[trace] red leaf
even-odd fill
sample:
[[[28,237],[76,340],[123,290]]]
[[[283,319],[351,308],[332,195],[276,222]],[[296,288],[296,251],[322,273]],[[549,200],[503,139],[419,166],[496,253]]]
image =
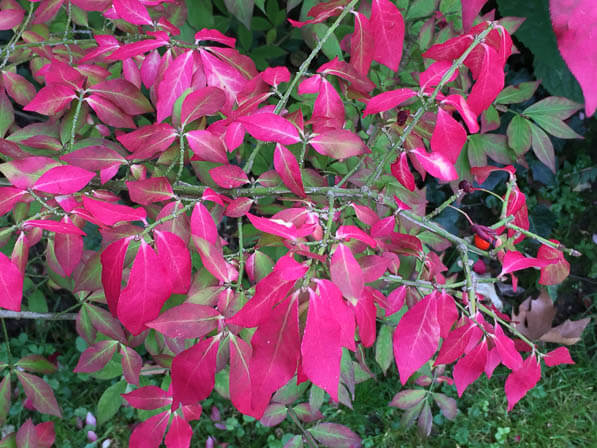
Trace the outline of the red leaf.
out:
[[[415,156],[417,160],[429,174],[443,181],[450,181],[458,179],[458,175],[454,166],[445,156],[440,153],[428,153],[422,148],[416,148],[411,151]]]
[[[351,37],[350,45],[351,51],[350,63],[361,75],[366,76],[369,70],[375,52],[374,45],[374,31],[368,18],[359,12],[354,11],[353,13],[355,17],[354,31]]]
[[[201,257],[204,266],[214,277],[223,282],[229,283],[235,281],[238,277],[238,271],[230,264],[225,261],[221,248],[217,247],[213,244],[206,240],[193,234],[192,237],[194,243]]]
[[[486,341],[483,341],[479,344],[466,355],[457,362],[453,370],[453,374],[454,382],[456,386],[458,395],[460,397],[468,386],[474,382],[483,372],[486,364],[488,352]]]
[[[387,306],[385,310],[385,318],[390,316],[401,309],[404,304],[406,296],[407,290],[406,286],[402,285],[393,290],[387,297],[386,300]]]
[[[174,59],[166,70],[158,87],[157,116],[157,123],[161,122],[172,114],[172,109],[174,104],[184,91],[191,86],[193,67],[193,57],[194,51],[188,50]]]
[[[248,133],[253,137],[258,140],[266,142],[276,142],[285,145],[297,143],[300,139],[297,128],[288,120],[273,113],[267,112],[260,112],[247,117],[242,117],[237,120],[242,123]]]
[[[77,166],[89,170],[98,170],[110,167],[115,164],[120,165],[126,163],[126,159],[119,153],[105,146],[93,145],[60,156],[60,160],[66,162],[70,165]]]
[[[35,426],[35,430],[38,446],[40,448],[49,448],[54,445],[55,439],[54,422],[44,422]]]
[[[78,264],[80,263],[83,251],[83,240],[82,236],[74,234],[70,234],[56,233],[54,240],[54,250],[56,258],[63,270],[66,277],[69,277]],[[70,224],[70,219],[66,215],[62,220],[63,223]]]
[[[366,288],[354,307],[354,313],[358,327],[359,336],[362,344],[365,347],[369,347],[374,344],[376,336],[376,309],[374,299],[371,288]]]
[[[286,239],[295,240],[299,237],[296,227],[292,224],[286,221],[279,219],[271,219],[257,216],[247,213],[247,216],[254,227],[263,232],[279,236]]]
[[[163,232],[156,229],[153,233],[156,244],[156,248],[159,256],[162,260],[168,276],[172,283],[173,287],[172,293],[176,294],[186,294],[191,284],[191,257],[187,245],[180,237],[173,233],[169,232]]]
[[[158,316],[162,306],[172,292],[172,286],[171,281],[161,259],[145,241],[141,241],[141,245],[132,266],[128,283],[121,293],[117,306],[117,315],[122,324],[134,335],[138,335],[146,328],[145,324]]]
[[[514,342],[509,337],[505,335],[499,323],[495,323],[495,336],[494,340],[501,362],[507,367],[513,371],[519,369],[522,365],[523,360],[520,354],[516,349]]]
[[[203,41],[211,41],[220,43],[229,47],[234,48],[236,44],[236,39],[225,35],[219,31],[214,29],[205,29],[205,28],[195,33],[194,38],[197,43]]]
[[[133,348],[122,345],[120,352],[122,359],[121,357],[121,362],[123,373],[125,379],[129,384],[133,384],[139,386],[139,376],[142,368],[143,362],[141,357]]]
[[[369,100],[363,113],[363,117],[392,109],[407,100],[417,95],[411,89],[402,88],[400,89],[392,90],[384,92],[373,97]]]
[[[479,126],[477,120],[477,115],[472,111],[467,102],[462,96],[457,94],[453,94],[446,97],[442,100],[441,104],[448,104],[455,108],[459,113],[462,118],[465,122],[468,128],[470,133],[475,133],[479,131]]]
[[[246,197],[240,197],[231,201],[226,208],[225,215],[229,217],[238,218],[246,215],[252,207],[254,200]]]
[[[163,412],[149,418],[136,426],[131,435],[129,441],[129,448],[158,448],[161,444],[168,422],[170,414],[169,412]]]
[[[14,101],[22,106],[24,106],[32,100],[37,92],[34,86],[25,78],[17,73],[13,73],[5,70],[2,74],[4,85],[8,94]]]
[[[122,205],[92,199],[86,196],[83,196],[83,205],[86,210],[90,212],[93,217],[103,224],[110,226],[112,226],[118,222],[127,221],[144,221],[146,217],[146,211],[142,208],[134,208]]]
[[[195,155],[191,160],[198,160],[225,164],[228,163],[228,158],[226,149],[221,139],[207,130],[193,130],[195,131],[190,131],[185,134],[188,142]]]
[[[190,443],[193,433],[192,429],[185,419],[175,414],[172,419],[168,432],[165,439],[165,444],[167,448],[186,448],[190,447]]]
[[[394,176],[403,186],[409,190],[414,192],[416,188],[415,180],[413,175],[409,168],[408,161],[408,157],[406,152],[401,152],[397,159],[391,166],[391,172]]]
[[[315,279],[318,286],[318,296],[326,298],[329,302],[329,307],[333,307],[334,311],[333,316],[340,326],[341,333],[340,340],[340,344],[350,350],[355,351],[355,330],[356,326],[355,321],[354,308],[350,306],[343,300],[341,292],[337,286],[329,280],[323,279]]]
[[[24,17],[24,10],[20,7],[17,9],[5,9],[0,12],[0,30],[8,30],[16,27],[21,24]]]
[[[136,181],[125,181],[129,194],[132,201],[142,205],[147,205],[154,202],[158,202],[171,199],[174,195],[171,184],[166,177],[155,177]]]
[[[441,81],[443,77],[450,69],[452,64],[448,61],[439,61],[431,64],[426,70],[419,74],[419,84],[424,91],[428,87],[434,87],[438,85]],[[458,70],[456,70],[448,80],[448,82],[454,81],[458,75]]]
[[[472,110],[478,115],[490,106],[504,86],[504,67],[500,57],[495,49],[486,44],[482,44],[476,48],[478,52],[473,51],[465,62],[470,68],[470,63],[466,63],[473,55],[481,52],[479,64],[480,64],[481,70],[467,98],[467,102]]]
[[[298,196],[302,198],[306,197],[303,185],[301,171],[297,160],[293,153],[284,146],[280,144],[277,144],[274,153],[274,165],[275,169],[288,189]]]
[[[416,304],[404,314],[397,326],[393,336],[394,355],[399,372],[401,383],[405,385],[411,375],[427,362],[437,350],[440,337],[440,328],[437,318],[437,301],[429,294]]]
[[[202,305],[191,303],[182,303],[182,304],[169,309],[163,313],[156,319],[147,323],[147,326],[171,338],[182,338],[186,339],[201,338],[213,330],[217,328],[219,322],[222,317],[219,312],[210,306]]]
[[[342,244],[339,243],[331,258],[330,267],[331,280],[336,284],[344,296],[352,302],[357,303],[363,293],[364,285],[364,281],[362,271],[360,266],[354,257],[350,249]]]
[[[559,347],[547,353],[544,357],[544,361],[547,366],[554,366],[562,364],[575,364],[571,357],[569,352],[566,347]]]
[[[134,25],[152,25],[152,21],[150,16],[144,5],[139,2],[139,0],[113,0],[113,6],[119,17],[125,21]]]
[[[17,371],[16,374],[28,399],[30,399],[35,409],[44,414],[53,415],[60,418],[61,416],[61,412],[51,387],[42,379],[37,376],[26,373],[21,371]]]
[[[199,51],[208,86],[220,88],[226,95],[226,102],[222,109],[224,111],[231,111],[232,107],[236,101],[238,95],[245,86],[247,82],[247,78],[242,75],[237,68],[206,51]]]
[[[147,39],[123,45],[105,58],[108,60],[123,60],[143,54],[155,49],[168,45],[168,42],[160,39]]]
[[[213,389],[215,383],[216,357],[218,350],[219,342],[219,338],[209,338],[199,342],[188,349],[180,353],[173,359],[171,368],[172,376],[173,397],[174,401],[179,401],[183,404],[193,404],[208,397]]]
[[[0,252],[0,306],[8,310],[19,312],[21,311],[21,305],[23,289],[23,283],[24,279],[23,274],[19,269],[7,256]]]
[[[181,112],[181,121],[186,124],[206,115],[214,115],[222,108],[225,103],[226,99],[225,93],[221,89],[214,87],[205,87],[196,90],[186,96],[183,102]]]
[[[247,175],[242,168],[236,165],[228,164],[216,167],[209,170],[210,175],[216,184],[221,187],[226,189],[237,188],[250,182]]]
[[[1,216],[12,210],[12,209],[22,196],[28,193],[24,190],[11,187],[0,187],[0,216]]]
[[[393,3],[388,0],[373,0],[371,7],[371,27],[373,31],[374,39],[374,60],[388,67],[393,71],[397,71],[402,54],[405,28],[403,18],[399,10]]]
[[[438,110],[437,119],[431,140],[431,148],[434,153],[442,154],[450,163],[455,164],[467,139],[467,135],[465,130],[460,123],[455,120],[451,115],[440,107]]]
[[[250,374],[252,381],[252,399],[253,415],[256,419],[261,417],[274,391],[285,385],[296,373],[300,350],[300,342],[298,322],[298,298],[296,294],[282,301],[272,312],[268,319],[260,325],[253,335],[251,342],[253,349],[253,356],[250,363]]]
[[[87,348],[81,355],[78,362],[73,372],[78,373],[91,373],[102,369],[112,358],[118,347],[118,342],[110,340],[102,340]]]
[[[197,202],[193,210],[191,217],[191,232],[192,234],[205,240],[214,245],[218,243],[219,239],[217,228],[213,218],[210,212],[201,202]]]
[[[505,385],[505,392],[508,402],[508,411],[512,410],[516,403],[525,396],[527,392],[535,386],[541,377],[541,368],[539,362],[536,360],[535,355],[530,355],[523,363],[522,367],[510,374],[506,380]]]
[[[278,67],[269,67],[264,70],[261,74],[262,79],[268,84],[272,86],[276,86],[283,82],[289,82],[291,76],[289,70],[284,66],[280,66]]]
[[[73,99],[77,97],[74,90],[70,87],[63,84],[48,84],[39,91],[32,101],[27,104],[22,110],[36,112],[43,115],[54,116],[67,107]]]
[[[348,240],[355,239],[360,241],[366,244],[372,248],[376,248],[377,242],[361,229],[355,226],[351,225],[343,225],[338,228],[336,234],[336,238],[340,240]]]
[[[171,404],[172,400],[168,393],[159,387],[151,385],[148,385],[137,389],[125,394],[121,394],[124,399],[126,400],[129,405],[136,409],[147,410],[154,410]]]
[[[318,76],[311,79],[315,78],[318,82],[317,86],[313,92],[307,91],[304,93],[318,93],[313,107],[313,111],[311,121],[313,132],[319,133],[331,130],[341,130],[345,122],[345,113],[344,104],[342,99],[332,84],[324,78]]]
[[[129,115],[138,115],[153,112],[153,108],[147,99],[135,85],[123,79],[112,79],[101,82],[90,87],[87,91],[93,92],[105,98]]]
[[[550,261],[547,260],[529,257],[526,257],[519,252],[513,251],[508,251],[504,256],[502,263],[502,270],[499,276],[505,275],[505,274],[532,267],[537,267],[542,268],[550,264]]]
[[[331,316],[335,316],[335,309],[331,308],[332,303],[328,299],[320,296],[309,290],[309,307],[301,347],[302,359],[301,364],[304,374],[315,384],[326,391],[334,401],[338,402],[338,390],[340,374],[340,363],[342,352],[340,341],[341,328],[339,323]]]
[[[119,108],[115,104],[99,95],[89,95],[85,100],[96,114],[100,121],[107,125],[119,128],[124,128],[133,129],[137,127],[130,116],[126,114]]]
[[[84,236],[87,235],[80,228],[69,222],[59,222],[47,219],[41,220],[28,220],[23,223],[23,227],[35,227],[43,229],[51,232]]]
[[[440,327],[440,337],[445,339],[448,335],[454,323],[458,318],[458,311],[453,297],[448,294],[444,291],[436,294],[437,308],[437,320]]]
[[[343,61],[340,61],[337,57],[332,60],[324,64],[317,69],[317,73],[320,73],[324,75],[329,75],[329,74],[337,76],[351,83],[351,87],[358,91],[367,93],[375,88],[375,84],[369,80],[366,76],[361,75],[353,66]]]
[[[52,168],[44,173],[37,181],[34,185],[33,188],[39,191],[55,194],[71,194],[80,190],[86,186],[95,175],[95,173],[75,166],[59,166]]]
[[[320,154],[336,159],[342,160],[346,158],[372,152],[363,142],[359,136],[348,130],[342,129],[336,130],[331,130],[315,136],[309,142],[312,147]]]
[[[537,254],[537,258],[543,260],[548,261],[551,263],[541,269],[541,274],[539,284],[546,285],[553,285],[561,283],[566,279],[570,272],[570,265],[564,257],[563,252],[546,245],[541,245]],[[556,240],[550,240],[558,245],[560,243]]]
[[[475,19],[480,12],[483,6],[488,0],[471,0],[462,3],[462,13],[463,31],[468,32],[471,28]]]
[[[229,377],[230,399],[233,404],[238,410],[244,414],[250,414],[252,408],[251,401],[251,382],[249,366],[252,355],[252,348],[248,343],[231,333],[230,336],[230,373]]]
[[[104,249],[101,255],[101,265],[102,263],[101,277],[107,304],[113,316],[117,316],[117,306],[121,290],[122,275],[124,260],[131,237],[117,240]]]

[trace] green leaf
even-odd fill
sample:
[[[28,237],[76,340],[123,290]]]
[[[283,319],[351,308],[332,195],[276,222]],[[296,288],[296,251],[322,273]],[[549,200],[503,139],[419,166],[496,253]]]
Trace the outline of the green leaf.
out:
[[[253,15],[254,4],[254,0],[224,0],[226,7],[231,14],[242,23],[246,26],[247,29],[250,29],[252,15]]]
[[[486,155],[484,142],[485,140],[484,135],[478,134],[469,135],[467,142],[467,148],[468,160],[471,167],[478,167],[487,165],[487,155]]]
[[[378,337],[376,341],[375,355],[375,359],[378,364],[381,368],[385,375],[393,360],[392,331],[391,327],[388,325],[382,325],[379,331]]]
[[[518,156],[522,156],[530,149],[531,141],[531,123],[526,119],[519,115],[515,115],[510,122],[507,128],[508,144]]]
[[[347,427],[343,425],[332,423],[321,423],[312,428],[307,429],[315,438],[318,441],[327,447],[361,447],[361,438]]]
[[[320,408],[323,403],[325,396],[325,391],[314,384],[310,388],[309,400],[309,404],[313,412],[317,412]]]
[[[293,403],[299,398],[300,398],[308,387],[308,383],[304,382],[298,385],[297,384],[296,377],[294,377],[282,388],[280,389],[273,395],[272,400],[273,402],[282,404],[289,405]]]
[[[531,81],[527,82],[523,82],[517,85],[512,86],[508,86],[502,90],[496,99],[496,103],[501,104],[511,104],[520,103],[528,100],[532,97],[536,90],[539,85],[540,81]]]
[[[4,424],[8,415],[10,409],[11,401],[11,382],[10,373],[7,373],[4,377],[0,383],[0,426]]]
[[[547,132],[552,135],[559,138],[565,139],[584,138],[578,134],[565,123],[560,119],[554,116],[550,115],[543,115],[537,114],[535,115],[529,115],[533,120],[537,124],[541,127]]]
[[[322,47],[322,51],[325,56],[330,60],[336,57],[343,61],[343,56],[339,41],[335,34],[332,34],[325,42]],[[315,34],[317,41],[322,40],[329,28],[328,26],[322,23],[312,25],[311,31]],[[308,39],[305,35],[305,40],[311,44],[312,48],[314,48],[316,44],[312,39]]]
[[[3,90],[0,94],[0,137],[4,137],[6,133],[14,121],[14,113],[12,105],[10,100]]]
[[[436,7],[436,0],[415,0],[410,6],[406,15],[406,20],[411,21],[421,18],[429,16],[433,13]]]
[[[96,410],[97,423],[100,425],[110,420],[117,412],[121,408],[122,399],[121,394],[126,390],[126,382],[122,380],[107,388],[99,399]]]
[[[203,1],[187,0],[187,7],[188,13],[187,20],[192,27],[196,30],[200,30],[204,28],[213,28],[215,24],[213,13],[213,6],[211,1]]]
[[[579,110],[583,108],[583,105],[566,99],[568,98],[552,96],[533,104],[525,109],[522,113],[527,116],[534,118],[537,116],[552,116],[563,120],[568,118]]]
[[[61,412],[53,392],[51,388],[44,380],[37,376],[26,373],[21,371],[17,371],[16,374],[23,387],[25,394],[32,402],[35,409],[42,413],[61,417]]]
[[[18,366],[25,370],[35,373],[46,374],[50,374],[56,372],[57,369],[55,365],[49,361],[45,357],[35,354],[31,354],[33,355],[28,355],[20,359],[16,364]]]
[[[550,168],[551,171],[555,173],[555,154],[553,146],[549,137],[543,130],[534,124],[530,122],[531,132],[531,143],[533,151],[540,161]]]

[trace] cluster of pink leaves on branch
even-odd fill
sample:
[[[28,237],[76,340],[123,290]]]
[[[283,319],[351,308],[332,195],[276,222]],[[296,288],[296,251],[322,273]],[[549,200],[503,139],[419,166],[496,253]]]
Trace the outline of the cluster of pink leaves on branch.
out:
[[[110,35],[94,35],[96,46],[86,50],[74,45],[16,47],[11,59],[29,58],[32,76],[44,86],[39,91],[22,76],[4,71],[0,107],[13,114],[10,98],[25,109],[51,118],[20,129],[12,122],[2,130],[0,151],[9,159],[0,169],[11,185],[0,187],[0,215],[13,212],[17,237],[10,257],[0,253],[0,307],[20,312],[29,249],[49,233],[46,256],[47,268],[55,284],[87,297],[78,315],[77,330],[89,345],[78,362],[76,372],[94,372],[104,367],[119,349],[125,381],[138,386],[143,360],[134,348],[145,342],[148,353],[172,374],[168,391],[147,385],[123,396],[132,407],[149,410],[167,408],[139,425],[131,437],[130,446],[158,446],[167,430],[166,446],[188,447],[192,433],[188,422],[201,417],[201,402],[213,392],[216,372],[228,371],[230,400],[241,413],[260,419],[273,408],[272,397],[289,382],[311,381],[337,402],[350,403],[355,364],[366,370],[360,350],[376,344],[379,317],[393,330],[393,355],[403,385],[435,356],[434,365],[455,363],[452,376],[459,395],[484,372],[488,377],[500,363],[512,371],[505,384],[510,409],[538,381],[541,371],[538,354],[520,355],[532,347],[507,335],[496,316],[491,324],[482,313],[466,314],[467,294],[441,288],[421,298],[413,286],[392,286],[402,263],[421,261],[419,280],[445,285],[447,269],[436,252],[424,250],[421,229],[391,211],[387,202],[374,209],[357,199],[336,211],[324,195],[309,192],[330,187],[323,174],[303,163],[323,156],[337,163],[359,155],[365,160],[363,170],[345,183],[357,187],[369,186],[363,180],[375,165],[370,150],[357,133],[347,128],[342,91],[363,104],[363,116],[395,113],[397,106],[416,106],[432,98],[425,120],[432,126],[430,137],[414,130],[391,169],[406,193],[396,199],[400,208],[425,215],[425,191],[417,188],[411,168],[445,182],[458,179],[455,164],[469,133],[479,132],[478,117],[495,99],[504,85],[504,65],[511,52],[510,34],[498,23],[484,23],[427,50],[422,57],[434,61],[419,77],[419,90],[401,88],[370,96],[377,87],[368,76],[374,61],[396,71],[400,64],[405,27],[401,12],[390,0],[372,0],[370,16],[355,11],[349,62],[335,59],[319,67],[313,75],[300,80],[298,96],[316,94],[310,116],[306,120],[301,109],[279,112],[269,98],[292,77],[284,66],[258,71],[253,61],[235,50],[235,40],[209,28],[196,32],[194,46],[177,40],[183,3],[133,0],[72,0],[72,4],[86,11],[101,11],[124,31],[141,33],[142,39],[128,43]],[[560,250],[544,245],[534,259],[515,250],[514,243],[523,238],[508,228],[508,237],[517,238],[500,256],[503,276],[529,267],[541,267],[544,285],[565,279],[569,267]],[[272,168],[253,180],[251,171],[240,167],[248,136],[260,143],[275,143]],[[234,253],[221,233],[221,222],[236,217],[252,230],[256,245]],[[515,185],[508,198],[507,213],[518,227],[529,228],[525,197]],[[296,27],[340,16],[348,1],[336,0],[314,6],[307,22],[292,22]],[[272,187],[294,202],[271,216],[264,216],[257,199]],[[471,72],[472,88],[464,94],[443,95],[440,88],[466,68]],[[63,2],[42,1],[33,14],[33,24],[52,20]],[[97,226],[102,237],[100,253],[84,249],[85,225]],[[271,244],[286,248],[286,254],[273,262],[260,248]],[[514,181],[512,168],[483,167],[472,170],[480,184],[493,170],[506,170]],[[182,173],[198,178],[194,199],[179,180]],[[24,43],[41,42],[43,24],[22,34]],[[24,19],[17,3],[14,11],[1,17],[5,24],[18,25]],[[546,359],[548,365],[571,361],[565,349]],[[352,353],[358,362],[349,362],[352,375],[341,371],[343,353]],[[28,217],[29,206],[41,201],[42,212]],[[389,320],[406,305],[408,309],[396,325]],[[430,245],[439,252],[447,247],[443,241]],[[129,205],[122,204],[121,190],[128,192]],[[305,145],[304,160],[294,154]]]

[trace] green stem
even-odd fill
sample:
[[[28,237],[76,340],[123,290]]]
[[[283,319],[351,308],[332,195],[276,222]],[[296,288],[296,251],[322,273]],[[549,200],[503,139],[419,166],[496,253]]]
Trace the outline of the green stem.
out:
[[[239,249],[239,255],[238,253],[239,258],[238,277],[236,287],[237,293],[241,289],[242,285],[242,281],[245,262],[244,255],[244,243],[242,221],[242,217],[237,220],[238,241]]]
[[[426,220],[429,220],[440,214],[443,210],[458,200],[463,197],[464,191],[459,189],[456,193],[451,196],[439,206],[434,210],[427,215],[425,217]]]
[[[79,95],[72,122],[70,139],[69,144],[69,152],[72,152],[74,147],[75,142],[76,130],[79,118],[84,97],[85,93],[83,90]]]
[[[307,445],[311,448],[318,448],[318,445],[311,433],[306,430],[298,418],[294,410],[291,406],[287,406],[288,414],[293,422],[299,429],[305,438]]]
[[[6,65],[10,56],[11,52],[14,48],[15,43],[19,41],[23,33],[27,27],[31,19],[34,7],[34,3],[32,1],[30,4],[29,11],[27,17],[20,28],[18,32],[14,34],[12,38],[9,42],[3,49],[6,53],[3,60],[1,66],[0,64],[0,69],[3,69]]]
[[[4,317],[0,318],[0,319],[2,323],[3,332],[5,340],[6,347],[8,359],[8,364],[12,363],[11,362],[12,357],[10,345],[10,340],[8,334],[6,325]]]
[[[177,172],[176,181],[180,180],[183,171],[184,165],[185,149],[184,136],[184,132],[180,132],[179,137],[179,148],[180,146],[179,153],[178,170]]]
[[[511,332],[526,343],[533,348],[533,351],[537,352],[537,348],[535,343],[525,336],[513,326],[511,322],[508,322],[501,318],[491,309],[487,307],[481,303],[478,304],[479,309],[485,313],[491,315],[493,319],[499,322],[503,325],[507,327]]]
[[[463,268],[465,275],[465,280],[468,299],[469,302],[470,314],[472,318],[476,315],[477,307],[477,300],[474,285],[472,279],[472,274],[471,269],[469,263],[468,252],[467,248],[463,246],[459,246],[458,249],[461,254],[461,259],[463,264]]]
[[[574,249],[567,248],[561,244],[555,243],[549,240],[509,222],[506,225],[506,227],[538,241],[545,245],[561,251],[571,256],[577,257],[582,256],[582,253]]]
[[[181,208],[178,208],[171,213],[171,214],[161,218],[153,223],[147,226],[139,236],[142,238],[148,235],[156,227],[173,219],[189,210],[195,206],[195,202],[192,202]]]
[[[507,188],[506,193],[503,200],[501,213],[500,216],[501,219],[505,219],[507,216],[507,208],[510,196],[516,183],[516,178],[514,174],[511,174],[509,180],[507,184]]]

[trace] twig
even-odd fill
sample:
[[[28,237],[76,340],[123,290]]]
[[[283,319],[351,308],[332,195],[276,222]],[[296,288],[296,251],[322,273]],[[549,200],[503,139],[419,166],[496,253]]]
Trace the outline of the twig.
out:
[[[287,408],[288,414],[293,422],[299,429],[304,436],[306,440],[307,445],[312,448],[317,448],[318,446],[317,442],[316,442],[311,433],[306,430],[298,418],[293,408],[289,406]]]
[[[17,312],[13,311],[4,310],[0,310],[0,318],[19,319],[25,319],[48,320],[75,320],[77,315],[76,313],[41,313],[26,311]]]

